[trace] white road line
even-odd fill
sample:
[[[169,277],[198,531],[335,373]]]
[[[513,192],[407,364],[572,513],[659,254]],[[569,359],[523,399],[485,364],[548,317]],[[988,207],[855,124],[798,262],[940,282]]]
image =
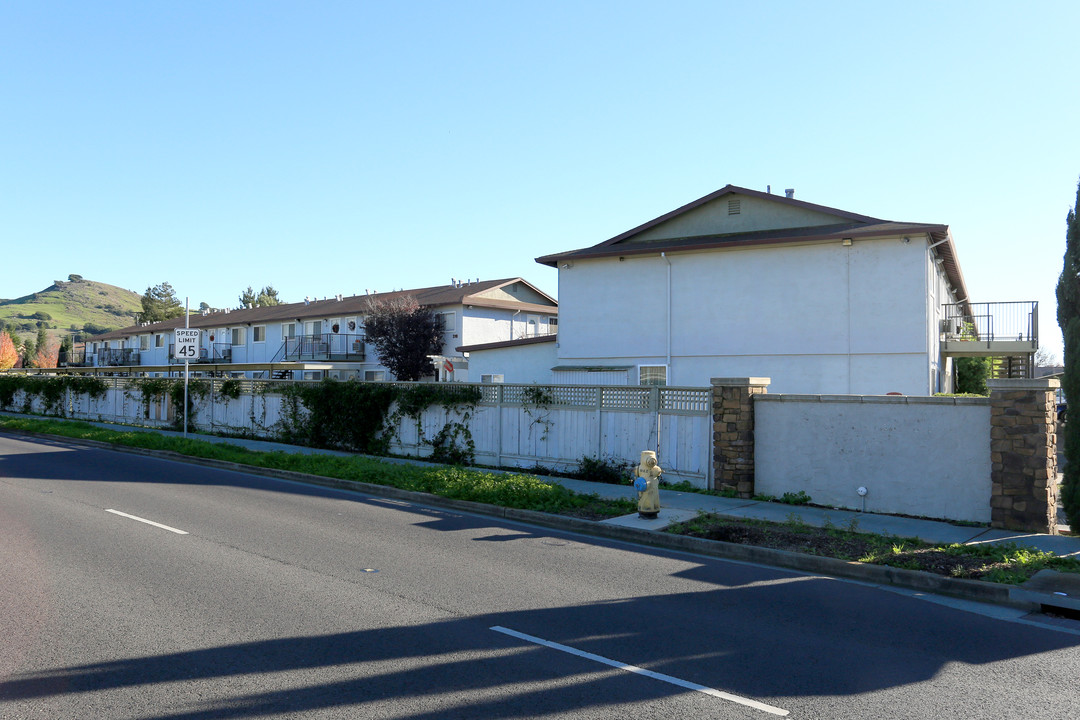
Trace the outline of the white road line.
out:
[[[733,702],[779,716],[786,716],[790,713],[785,710],[759,702],[663,674],[655,672],[583,651],[499,626],[492,626],[491,630],[547,647],[601,663],[623,670],[666,682],[688,689]]]
[[[190,534],[185,531],[181,530],[143,518],[112,509],[106,509],[107,512],[134,520],[160,528],[177,534],[183,535]]]

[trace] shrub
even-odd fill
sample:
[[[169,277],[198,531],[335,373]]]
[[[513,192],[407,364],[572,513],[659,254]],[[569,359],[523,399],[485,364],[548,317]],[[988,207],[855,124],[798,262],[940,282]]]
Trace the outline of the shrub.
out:
[[[632,475],[627,464],[614,457],[594,457],[584,456],[579,462],[575,477],[588,481],[612,484],[629,484],[632,480]]]

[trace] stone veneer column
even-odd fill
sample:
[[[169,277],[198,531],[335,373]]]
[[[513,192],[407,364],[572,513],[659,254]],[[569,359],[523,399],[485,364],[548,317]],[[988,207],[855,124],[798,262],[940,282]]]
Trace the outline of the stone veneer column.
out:
[[[747,378],[712,378],[713,450],[714,484],[716,489],[733,488],[741,497],[748,498],[754,496],[754,414],[753,395],[767,392],[770,378],[751,377]]]
[[[1055,390],[1061,385],[1057,379],[989,380],[991,411],[991,470],[992,478],[991,521],[992,527],[1040,533],[1057,534],[1057,447]]]

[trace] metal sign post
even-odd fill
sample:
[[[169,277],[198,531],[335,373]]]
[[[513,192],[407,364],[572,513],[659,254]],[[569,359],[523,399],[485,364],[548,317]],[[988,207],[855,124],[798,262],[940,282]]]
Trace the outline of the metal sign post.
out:
[[[183,409],[184,419],[183,436],[186,440],[188,433],[188,395],[189,373],[189,358],[185,354],[184,387],[184,400]],[[185,329],[190,329],[189,298],[185,296]]]
[[[182,410],[184,418],[183,436],[187,438],[188,428],[188,399],[189,365],[190,360],[199,356],[199,341],[200,331],[196,329],[190,329],[190,317],[188,313],[188,299],[185,298],[185,328],[175,328],[174,341],[175,345],[174,356],[184,360],[184,405]]]

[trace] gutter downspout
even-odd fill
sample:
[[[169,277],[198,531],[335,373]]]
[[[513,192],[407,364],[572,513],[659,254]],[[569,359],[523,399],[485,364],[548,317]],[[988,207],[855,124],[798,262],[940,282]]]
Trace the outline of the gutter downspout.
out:
[[[666,371],[670,376],[671,370],[672,307],[671,298],[671,264],[665,252],[661,252],[661,257],[666,264],[666,312],[667,316],[666,341]],[[655,388],[657,404],[656,433],[656,450],[657,458],[661,457],[661,408],[659,388]]]
[[[672,319],[671,314],[671,265],[670,261],[666,256],[666,252],[661,252],[661,257],[665,262],[667,266],[666,281],[666,302],[667,324],[666,351],[666,362],[669,373],[671,362],[671,336],[672,338],[671,323]]]
[[[514,321],[517,315],[521,313],[521,309],[516,310],[511,317],[510,334],[509,340],[513,340]]]

